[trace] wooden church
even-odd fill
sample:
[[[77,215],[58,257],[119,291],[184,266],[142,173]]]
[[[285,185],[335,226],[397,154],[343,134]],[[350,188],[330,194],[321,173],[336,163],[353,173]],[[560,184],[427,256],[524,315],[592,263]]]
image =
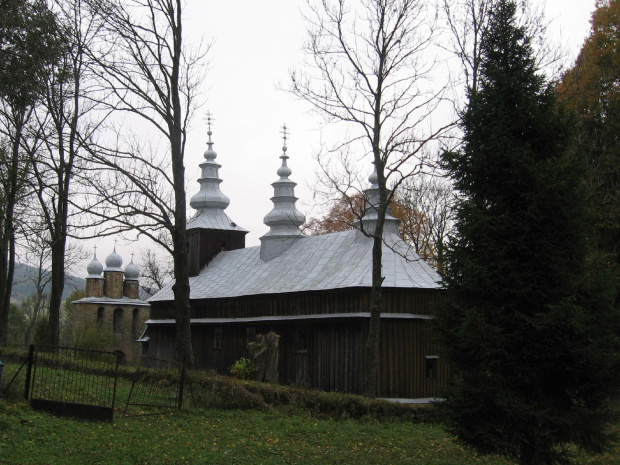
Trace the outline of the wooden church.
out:
[[[364,348],[368,329],[372,264],[372,240],[361,233],[359,229],[310,237],[304,236],[299,229],[306,219],[298,210],[285,144],[277,179],[274,183],[273,210],[265,216],[264,222],[270,229],[261,239],[261,246],[245,247],[246,231],[229,218],[225,211],[230,201],[220,190],[219,168],[209,130],[208,148],[201,164],[200,190],[189,203],[197,212],[188,223],[190,269],[192,342],[196,367],[226,373],[234,362],[242,357],[249,357],[248,345],[258,335],[273,331],[279,335],[279,378],[282,383],[300,385],[330,391],[361,393],[363,385]],[[439,357],[430,326],[432,302],[438,298],[440,276],[398,236],[398,220],[388,215],[385,224],[383,259],[383,302],[377,387],[379,398],[434,398],[448,380],[448,366]],[[145,354],[159,358],[173,358],[175,328],[172,285],[169,285],[150,299],[151,313],[145,338]],[[373,230],[377,216],[372,204],[378,197],[377,177],[374,172],[369,179],[367,214],[362,220],[365,230]]]

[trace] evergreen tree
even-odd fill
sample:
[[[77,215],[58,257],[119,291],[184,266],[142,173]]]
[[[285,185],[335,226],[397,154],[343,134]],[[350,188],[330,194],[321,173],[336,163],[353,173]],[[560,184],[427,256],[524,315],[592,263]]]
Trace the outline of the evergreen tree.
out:
[[[567,445],[574,444],[592,451],[602,450],[606,443],[607,401],[617,392],[619,316],[608,306],[609,289],[588,276],[586,265],[587,236],[585,165],[572,145],[573,119],[558,105],[553,91],[537,71],[527,32],[517,25],[515,1],[496,0],[482,45],[481,71],[478,89],[469,93],[469,103],[461,121],[465,140],[461,151],[443,154],[443,162],[460,194],[456,212],[456,231],[445,253],[444,281],[446,296],[436,310],[436,325],[453,371],[453,379],[444,402],[440,403],[448,428],[465,443],[481,451],[518,457],[521,464],[561,464],[567,457]]]

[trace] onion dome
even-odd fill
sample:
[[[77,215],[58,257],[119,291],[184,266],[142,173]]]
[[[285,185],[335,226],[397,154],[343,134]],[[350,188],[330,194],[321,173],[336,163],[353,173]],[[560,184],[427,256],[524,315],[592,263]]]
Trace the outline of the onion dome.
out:
[[[261,258],[266,261],[278,255],[289,248],[294,240],[303,236],[299,227],[305,222],[305,216],[297,210],[294,189],[297,184],[288,178],[293,173],[286,163],[288,159],[286,141],[286,126],[284,126],[284,138],[283,153],[280,157],[282,164],[277,173],[281,178],[273,183],[274,195],[271,199],[275,207],[264,217],[264,224],[270,227],[270,231],[261,238]]]
[[[204,153],[205,161],[199,165],[201,170],[201,176],[198,180],[200,187],[199,192],[192,197],[190,201],[190,206],[198,211],[196,215],[188,221],[187,229],[194,229],[199,228],[210,229],[231,230],[246,231],[229,218],[224,211],[230,205],[230,199],[222,193],[219,185],[223,182],[219,177],[219,169],[222,166],[214,161],[217,155],[213,148],[211,125],[211,119],[209,116],[209,127],[207,133],[209,137],[207,144],[208,148]]]
[[[373,171],[367,180],[371,183],[370,188],[365,190],[365,213],[362,219],[353,223],[358,230],[357,238],[367,235],[374,235],[378,219],[378,211],[380,200],[378,177],[376,166],[373,161]],[[400,220],[391,216],[391,207],[387,208],[384,224],[384,233],[391,233],[398,234]]]
[[[87,278],[102,279],[103,266],[97,259],[96,254],[96,250],[91,261],[87,266],[87,271],[88,275]]]
[[[199,210],[205,208],[216,208],[223,209],[227,208],[230,203],[230,199],[220,191],[219,185],[222,181],[219,177],[218,169],[222,166],[215,162],[217,155],[212,147],[213,143],[211,140],[212,133],[210,129],[208,132],[209,139],[207,143],[208,148],[204,153],[204,157],[206,161],[200,164],[201,172],[201,178],[197,179],[200,185],[200,191],[191,198],[190,205],[194,209]]]
[[[140,272],[138,267],[133,263],[133,258],[132,261],[128,264],[126,268],[125,267],[124,276],[125,280],[128,280],[137,281],[140,275]]]
[[[121,256],[116,253],[116,248],[114,248],[114,251],[107,257],[105,261],[106,267],[104,271],[110,272],[111,271],[113,272],[118,271],[123,272],[122,267],[122,263],[123,261]]]

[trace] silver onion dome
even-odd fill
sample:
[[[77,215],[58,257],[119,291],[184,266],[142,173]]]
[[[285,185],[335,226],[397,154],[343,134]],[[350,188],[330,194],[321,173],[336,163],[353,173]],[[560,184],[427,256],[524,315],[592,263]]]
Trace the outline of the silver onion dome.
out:
[[[96,256],[96,252],[95,252],[91,261],[87,266],[87,271],[88,275],[87,278],[95,278],[97,279],[102,278],[103,266],[98,260]]]
[[[140,271],[138,267],[133,263],[133,258],[132,260],[126,267],[124,272],[124,276],[126,280],[138,280],[138,279],[140,275]]]
[[[116,252],[116,248],[114,248],[114,251],[106,258],[105,262],[106,266],[105,271],[122,271],[122,263],[123,261],[121,256]]]

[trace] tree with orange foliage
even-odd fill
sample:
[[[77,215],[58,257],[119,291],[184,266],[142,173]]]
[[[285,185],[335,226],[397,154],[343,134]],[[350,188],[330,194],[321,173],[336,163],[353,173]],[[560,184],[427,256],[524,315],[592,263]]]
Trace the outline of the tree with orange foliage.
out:
[[[577,140],[579,149],[584,151],[590,170],[588,191],[591,197],[590,213],[593,230],[592,240],[596,253],[592,258],[593,264],[602,264],[614,275],[616,290],[613,305],[620,306],[620,147],[619,143],[620,123],[620,0],[598,0],[591,22],[592,27],[573,68],[565,73],[558,88],[560,99],[577,113],[580,122]]]
[[[453,190],[436,177],[421,177],[406,179],[392,198],[389,205],[391,215],[400,220],[399,234],[407,243],[411,245],[418,255],[436,269],[441,270],[442,248],[451,224],[450,217],[450,212]],[[309,235],[318,235],[354,229],[354,223],[364,215],[365,198],[360,191],[349,196],[342,196],[328,211],[324,216],[311,218],[306,224],[305,229]]]

